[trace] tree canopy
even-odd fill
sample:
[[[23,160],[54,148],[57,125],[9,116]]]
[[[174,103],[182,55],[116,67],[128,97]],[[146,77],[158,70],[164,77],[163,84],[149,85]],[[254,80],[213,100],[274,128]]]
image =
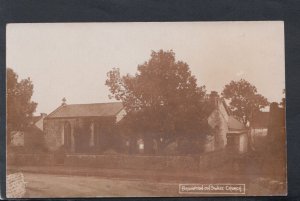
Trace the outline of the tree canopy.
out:
[[[284,89],[282,90],[283,96],[284,96],[279,104],[282,108],[285,108],[286,106],[286,97],[285,99],[286,93],[286,89]]]
[[[243,79],[242,79],[238,81],[232,81],[224,87],[222,94],[224,98],[229,100],[229,106],[235,116],[246,125],[247,125],[247,123],[251,121],[251,115],[252,113],[260,110],[265,107],[269,105],[269,103],[267,99],[263,96],[262,95],[257,93],[257,90],[255,86],[251,84],[247,81]]]
[[[174,52],[161,50],[156,52],[152,51],[150,59],[137,67],[137,72],[133,75],[129,75],[121,76],[118,68],[114,68],[107,73],[106,85],[108,86],[111,93],[109,98],[114,98],[123,102],[127,112],[128,123],[137,130],[146,131],[154,133],[162,133],[164,138],[168,138],[174,135],[193,135],[198,134],[201,127],[200,123],[203,117],[202,108],[203,99],[206,93],[205,86],[198,87],[196,78],[191,73],[188,64],[182,61],[176,61]]]
[[[7,101],[7,131],[9,136],[10,131],[17,130],[25,130],[28,125],[31,117],[37,106],[37,103],[33,102],[31,99],[33,92],[33,86],[32,82],[29,78],[18,81],[18,76],[11,68],[7,68],[6,72],[7,76],[7,89],[6,93]]]

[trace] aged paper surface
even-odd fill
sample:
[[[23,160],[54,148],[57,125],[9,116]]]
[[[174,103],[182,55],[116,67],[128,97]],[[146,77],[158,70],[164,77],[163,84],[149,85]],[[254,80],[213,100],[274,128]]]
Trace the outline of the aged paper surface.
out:
[[[287,195],[286,162],[285,91],[284,34],[284,23],[280,21],[254,21],[250,22],[209,22],[71,23],[44,23],[7,24],[7,196],[13,198],[21,197],[32,198],[67,197],[97,197],[218,196]]]

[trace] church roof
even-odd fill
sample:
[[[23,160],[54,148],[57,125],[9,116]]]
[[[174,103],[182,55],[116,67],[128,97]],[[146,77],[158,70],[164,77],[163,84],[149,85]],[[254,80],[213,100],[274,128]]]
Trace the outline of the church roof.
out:
[[[113,102],[109,103],[102,103],[82,104],[77,104],[63,105],[59,107],[47,116],[46,118],[61,118],[82,117],[105,117],[114,116],[116,115],[124,108],[122,103],[120,102]]]

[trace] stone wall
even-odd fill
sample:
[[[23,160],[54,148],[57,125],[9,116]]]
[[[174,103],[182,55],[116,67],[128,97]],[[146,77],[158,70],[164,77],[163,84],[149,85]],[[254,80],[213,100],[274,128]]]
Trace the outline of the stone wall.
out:
[[[217,109],[215,109],[211,114],[208,119],[208,122],[210,126],[214,129],[214,136],[215,142],[214,144],[215,148],[213,149],[217,150],[221,149],[225,147],[227,143],[226,135],[228,131],[228,121],[226,120],[226,116],[223,114],[221,110]]]
[[[46,133],[45,138],[45,142],[47,146],[47,147],[50,151],[54,151],[58,149],[58,148],[61,144],[61,136],[58,135],[61,134],[63,128],[63,124],[62,124],[57,120],[52,120],[46,121],[48,120],[44,120],[44,132]]]
[[[74,167],[104,168],[109,169],[131,169],[154,170],[188,170],[193,171],[204,170],[204,169],[217,167],[223,164],[231,159],[231,156],[227,154],[225,150],[220,151],[207,153],[195,156],[156,156],[134,155],[90,155],[76,154],[70,155],[60,156],[60,158],[52,154],[10,154],[8,157],[8,166],[11,165],[29,165],[31,166],[58,165],[56,164]]]
[[[131,169],[156,170],[176,169],[181,170],[185,169],[192,170],[196,170],[198,167],[198,162],[197,158],[194,158],[190,156],[155,156],[123,155],[67,155],[65,159],[65,165],[70,166],[76,166],[104,168]]]
[[[100,153],[110,148],[118,150],[121,145],[119,143],[121,139],[115,127],[115,118],[109,117],[87,117],[85,118],[54,118],[44,119],[44,123],[45,141],[49,151],[63,151],[69,153]]]
[[[53,154],[25,154],[16,153],[12,154],[8,154],[7,157],[7,166],[15,165],[32,166],[45,166],[54,165],[55,163],[55,159]]]
[[[47,120],[45,118],[44,122],[44,126],[45,138],[45,142],[47,146],[47,148],[51,151],[56,151],[63,143],[63,136],[64,120],[57,119],[53,119]]]
[[[76,120],[68,119],[44,119],[44,123],[45,141],[47,148],[51,151],[55,151],[60,147],[62,146],[64,142],[63,135],[64,126],[65,122],[69,122],[71,124],[71,128],[73,128],[74,122]]]

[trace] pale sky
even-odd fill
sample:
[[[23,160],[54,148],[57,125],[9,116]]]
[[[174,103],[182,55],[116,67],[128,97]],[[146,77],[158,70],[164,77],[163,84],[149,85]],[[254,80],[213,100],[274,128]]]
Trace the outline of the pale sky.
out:
[[[6,57],[7,67],[11,68],[22,78],[30,77],[34,85],[34,93],[32,99],[38,103],[36,114],[44,112],[49,114],[61,104],[62,97],[66,97],[68,104],[106,102],[115,101],[108,98],[109,91],[105,84],[106,74],[111,68],[116,67],[120,68],[122,75],[127,73],[134,74],[137,70],[137,65],[145,62],[150,58],[151,50],[174,50],[177,59],[186,62],[197,79],[199,86],[205,85],[208,92],[212,90],[221,92],[225,85],[232,80],[246,79],[257,87],[258,91],[270,101],[279,102],[283,96],[282,91],[285,87],[284,38],[284,25],[282,21],[262,22],[199,22],[113,23],[36,23],[8,24],[7,29],[7,47]]]

